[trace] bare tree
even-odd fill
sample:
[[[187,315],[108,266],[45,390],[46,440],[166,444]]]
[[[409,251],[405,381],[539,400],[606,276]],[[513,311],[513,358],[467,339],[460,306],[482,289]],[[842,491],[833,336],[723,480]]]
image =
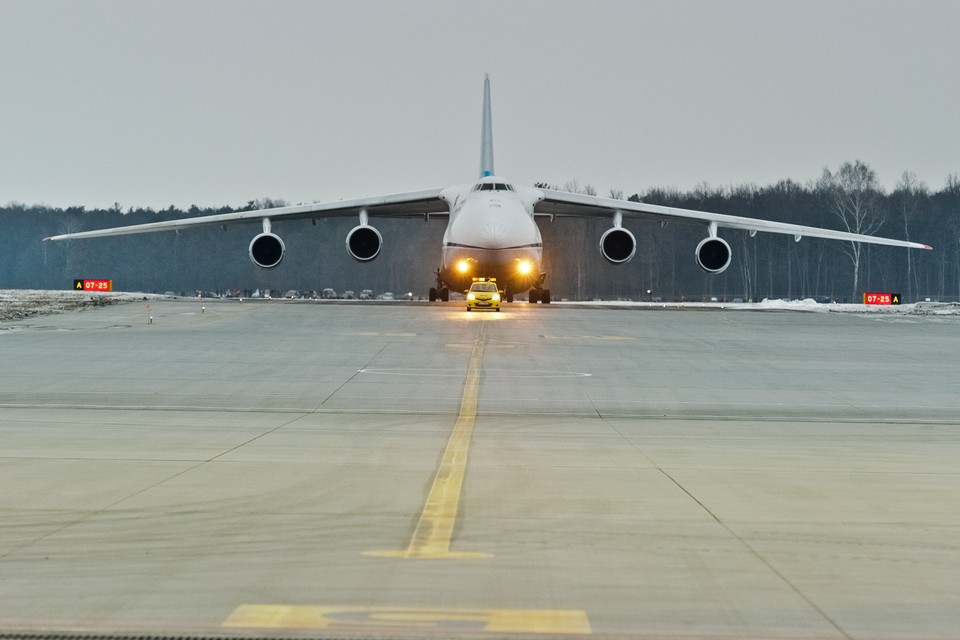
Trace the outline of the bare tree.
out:
[[[905,170],[896,186],[893,194],[897,210],[903,223],[906,240],[910,240],[909,226],[911,220],[915,215],[922,202],[926,200],[929,190],[926,184],[919,180],[915,174]],[[912,252],[909,248],[906,252],[907,280],[907,297],[913,299],[913,267],[914,257]]]
[[[276,199],[266,197],[251,201],[253,208],[257,210],[275,208],[289,206],[288,202],[282,199]]]
[[[582,185],[578,179],[575,178],[567,181],[564,186],[563,190],[567,192],[595,196],[597,195],[597,190],[593,185],[587,184]]]
[[[885,213],[881,205],[882,190],[877,179],[876,173],[864,162],[857,160],[853,163],[846,162],[833,174],[826,167],[816,186],[825,199],[829,209],[841,222],[848,232],[865,235],[873,235],[884,222]],[[851,302],[857,299],[862,252],[862,244],[852,241],[844,251],[851,260],[853,269]]]
[[[949,203],[952,207],[954,227],[957,243],[956,276],[957,280],[958,296],[960,296],[960,174],[953,173],[948,175],[945,183],[944,192],[952,202]],[[940,278],[945,280],[945,273]],[[944,254],[943,260],[947,260]],[[944,289],[943,284],[940,289]]]

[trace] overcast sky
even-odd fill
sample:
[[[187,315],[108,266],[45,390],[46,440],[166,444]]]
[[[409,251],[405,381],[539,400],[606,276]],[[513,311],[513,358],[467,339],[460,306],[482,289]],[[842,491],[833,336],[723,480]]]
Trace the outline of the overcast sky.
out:
[[[889,189],[907,169],[938,190],[949,173],[960,172],[959,2],[670,1],[578,2],[341,2],[0,0],[0,203],[102,206],[237,205],[262,197],[309,202],[445,186],[474,180],[478,176],[483,75],[491,74],[496,173],[519,183],[581,181],[606,194],[612,187],[631,193],[655,186],[770,184],[786,177],[805,182],[849,160],[864,159]]]

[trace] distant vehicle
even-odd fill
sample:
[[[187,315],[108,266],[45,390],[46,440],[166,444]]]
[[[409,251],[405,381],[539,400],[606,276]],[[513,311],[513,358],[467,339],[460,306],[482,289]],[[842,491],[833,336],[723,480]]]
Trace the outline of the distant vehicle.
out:
[[[282,296],[286,299],[300,299],[302,296],[298,291],[294,290],[289,290]]]
[[[321,299],[337,299],[337,292],[331,288],[324,288],[321,293]]]
[[[481,278],[475,278],[467,293],[466,300],[466,308],[468,312],[477,309],[491,309],[499,312],[501,309],[501,296],[497,285],[495,279]]]
[[[365,290],[361,290],[359,297],[360,300],[369,300],[374,299],[373,291],[368,289],[363,289]]]
[[[356,298],[355,292],[351,290],[346,290],[343,295],[343,299],[350,300],[352,300]]]
[[[380,296],[380,300],[391,301],[395,300],[395,295],[391,292],[385,292]]]

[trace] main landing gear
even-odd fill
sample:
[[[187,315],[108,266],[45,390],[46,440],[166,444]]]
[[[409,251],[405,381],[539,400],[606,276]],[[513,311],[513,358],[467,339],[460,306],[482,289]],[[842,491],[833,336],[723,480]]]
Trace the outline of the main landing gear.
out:
[[[438,300],[445,302],[449,302],[449,289],[445,284],[440,273],[440,269],[437,269],[435,273],[436,279],[436,287],[431,287],[429,291],[429,301],[434,302]]]
[[[530,304],[535,304],[539,302],[543,304],[550,304],[551,300],[551,295],[550,290],[543,287],[546,275],[545,273],[541,273],[537,285],[528,293],[528,299]]]
[[[529,303],[534,304],[538,302],[545,304],[550,304],[551,300],[551,294],[549,289],[539,288],[541,289],[531,289],[528,295]]]
[[[439,300],[443,302],[449,302],[449,289],[446,287],[437,288],[431,287],[429,291],[429,301],[432,302]]]
[[[429,289],[429,294],[428,298],[430,302],[440,301],[445,302],[449,302],[449,288],[443,280],[440,273],[440,268],[435,272],[436,282],[436,286]],[[540,279],[536,287],[531,289],[528,294],[528,299],[529,303],[534,304],[538,303],[545,304],[551,304],[551,293],[549,289],[542,287],[546,274],[541,274]],[[508,303],[514,303],[514,292],[508,289],[504,292],[504,300]]]

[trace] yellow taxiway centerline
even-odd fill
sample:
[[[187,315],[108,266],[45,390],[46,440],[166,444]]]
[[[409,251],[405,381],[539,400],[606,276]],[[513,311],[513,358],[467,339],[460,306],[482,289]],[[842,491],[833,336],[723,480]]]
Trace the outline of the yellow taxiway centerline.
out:
[[[458,417],[448,441],[413,535],[406,549],[364,552],[364,555],[383,557],[449,559],[481,558],[491,556],[484,553],[451,551],[451,546],[473,430],[475,425],[484,350],[487,343],[486,322],[480,322],[472,348]]]
[[[238,607],[222,625],[228,628],[317,629],[363,632],[372,630],[395,629],[442,631],[447,628],[460,633],[465,627],[489,633],[587,635],[593,633],[586,613],[580,610],[435,608],[281,605],[251,604]],[[476,419],[483,355],[487,340],[485,322],[481,322],[472,349],[458,417],[448,441],[413,535],[406,549],[365,552],[369,556],[403,558],[458,559],[490,557],[490,554],[452,551],[451,546],[472,434]]]

